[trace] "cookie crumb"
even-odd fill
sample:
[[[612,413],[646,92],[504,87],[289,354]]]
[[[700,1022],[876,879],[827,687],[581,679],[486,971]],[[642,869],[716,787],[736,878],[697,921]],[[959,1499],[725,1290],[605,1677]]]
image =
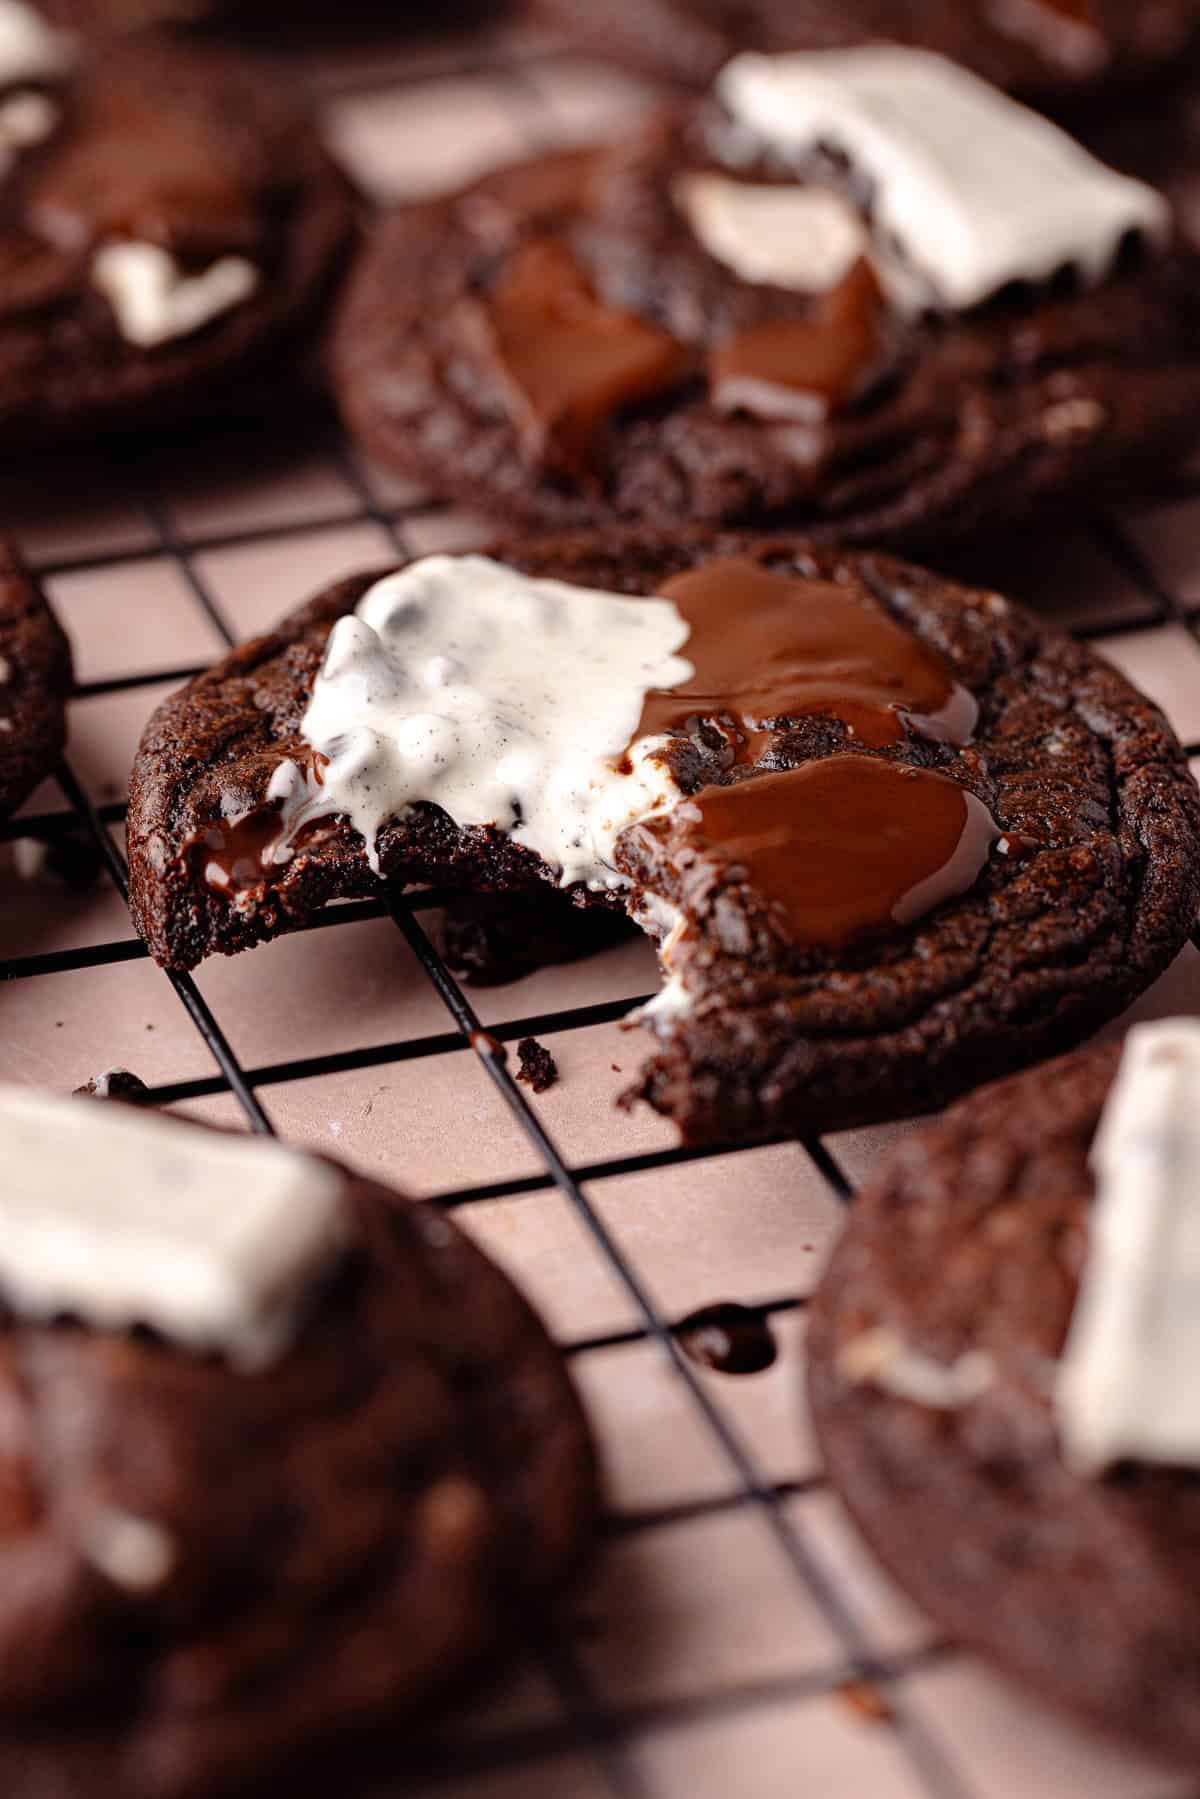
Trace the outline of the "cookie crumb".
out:
[[[839,1696],[862,1720],[872,1724],[887,1724],[894,1720],[893,1708],[878,1687],[869,1681],[852,1679],[840,1683],[836,1689]]]
[[[530,1085],[536,1095],[555,1085],[559,1078],[558,1068],[551,1052],[533,1038],[529,1037],[519,1041],[517,1048],[519,1067],[517,1079]]]
[[[149,1088],[141,1079],[127,1069],[116,1067],[93,1076],[88,1082],[74,1090],[73,1096],[119,1100],[138,1105],[148,1103]]]

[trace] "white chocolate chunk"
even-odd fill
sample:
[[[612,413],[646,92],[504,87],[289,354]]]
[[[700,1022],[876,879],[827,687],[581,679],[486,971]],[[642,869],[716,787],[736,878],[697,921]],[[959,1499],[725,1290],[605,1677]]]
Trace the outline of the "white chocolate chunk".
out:
[[[64,74],[73,62],[72,41],[68,35],[53,29],[35,8],[21,0],[0,0],[0,87],[7,88],[51,80]]]
[[[665,738],[642,738],[618,766],[637,729],[647,690],[677,686],[692,675],[692,665],[677,655],[690,630],[673,602],[633,598],[525,576],[482,555],[427,557],[376,584],[333,630],[301,729],[307,741],[328,758],[319,786],[308,789],[295,763],[283,763],[268,788],[293,832],[310,818],[343,813],[362,835],[375,870],[379,828],[420,801],[438,805],[460,826],[491,826],[535,851],[560,872],[561,882],[614,887],[625,883],[612,862],[615,839],[626,826],[681,796],[660,756]]]
[[[1200,1021],[1178,1018],[1131,1029],[1091,1153],[1097,1188],[1090,1224],[1088,1258],[1056,1384],[1056,1408],[1065,1454],[1082,1472],[1097,1473],[1122,1458],[1189,1466],[1200,1466],[1200,1394],[1194,1377],[1200,1341]]]
[[[244,302],[258,289],[260,276],[254,265],[240,256],[224,256],[198,274],[186,276],[173,256],[157,245],[135,242],[102,245],[92,260],[92,281],[111,303],[122,336],[140,348],[152,348],[195,332],[215,318]]]
[[[35,91],[15,93],[0,103],[0,158],[5,158],[42,141],[52,133],[58,121],[59,107],[45,95]]]
[[[1167,201],[1151,187],[1111,171],[1045,118],[1015,103],[963,68],[931,52],[877,44],[853,50],[735,57],[718,76],[717,93],[736,124],[783,157],[801,162],[820,147],[843,155],[870,191],[872,227],[885,265],[897,258],[921,279],[927,301],[962,310],[984,301],[1012,281],[1044,282],[1066,266],[1092,284],[1108,275],[1123,240],[1133,232],[1157,243],[1169,234]]]
[[[950,1363],[942,1363],[910,1346],[899,1334],[883,1326],[863,1333],[846,1344],[838,1356],[838,1369],[851,1384],[873,1386],[892,1395],[933,1410],[958,1410],[973,1402],[993,1384],[996,1371],[991,1357],[985,1351],[969,1350]]]
[[[119,1330],[142,1324],[189,1351],[221,1353],[239,1367],[259,1367],[284,1353],[312,1284],[338,1257],[343,1241],[342,1182],[334,1169],[274,1142],[202,1131],[172,1119],[110,1102],[59,1099],[17,1086],[0,1084],[0,1291],[17,1316],[38,1321],[69,1314],[98,1329]]]
[[[871,239],[864,221],[849,201],[829,188],[751,184],[708,173],[680,177],[673,195],[705,249],[744,280],[817,295],[836,287],[858,260],[871,252]]]

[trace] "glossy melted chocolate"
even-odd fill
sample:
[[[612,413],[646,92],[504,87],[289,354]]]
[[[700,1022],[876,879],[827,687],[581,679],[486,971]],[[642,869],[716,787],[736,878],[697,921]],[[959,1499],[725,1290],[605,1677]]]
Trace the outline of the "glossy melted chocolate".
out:
[[[851,404],[870,387],[889,355],[888,307],[870,264],[859,260],[838,285],[819,299],[808,316],[768,320],[747,326],[711,350],[708,365],[710,390],[714,405],[722,412],[746,412],[768,420],[820,422]]]
[[[853,751],[806,763],[795,769],[703,789],[676,809],[678,854],[689,850],[699,862],[719,864],[770,904],[787,939],[798,945],[835,950],[892,926],[910,924],[943,901],[966,892],[980,876],[999,832],[983,803],[947,776]]]
[[[605,423],[619,411],[677,386],[691,365],[691,352],[676,339],[626,310],[607,306],[597,298],[574,256],[563,246],[546,238],[526,242],[515,251],[475,318],[482,330],[489,359],[500,375],[517,421],[524,452],[531,460],[579,477],[590,467],[595,439]]]
[[[685,733],[692,718],[729,719],[742,731],[756,731],[778,719],[824,713],[842,721],[860,742],[875,748],[903,740],[908,732],[961,746],[969,742],[977,719],[977,705],[935,649],[898,624],[861,589],[770,570],[747,557],[721,557],[668,581],[661,591],[687,619],[691,632],[680,653],[695,666],[693,679],[672,691],[648,693],[635,737]]]

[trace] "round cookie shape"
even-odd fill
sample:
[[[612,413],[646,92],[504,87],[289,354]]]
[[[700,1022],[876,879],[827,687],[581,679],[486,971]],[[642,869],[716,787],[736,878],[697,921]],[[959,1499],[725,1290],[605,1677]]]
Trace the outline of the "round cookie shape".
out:
[[[1124,1008],[1186,942],[1200,895],[1200,800],[1182,752],[1158,710],[1090,651],[998,595],[963,588],[884,557],[839,555],[797,540],[695,535],[685,539],[583,535],[499,547],[495,558],[521,572],[611,594],[649,596],[731,565],[783,583],[798,618],[821,622],[842,592],[936,655],[978,709],[974,722],[950,737],[896,727],[894,739],[851,737],[834,704],[766,720],[731,757],[729,736],[706,721],[726,708],[697,698],[690,721],[667,731],[667,762],[679,790],[729,801],[744,781],[785,782],[804,794],[851,771],[836,758],[874,759],[863,800],[900,771],[955,784],[988,828],[966,881],[937,893],[900,923],[795,936],[732,857],[695,844],[710,804],[671,807],[617,837],[618,884],[570,888],[579,903],[624,908],[661,943],[669,982],[644,1019],[657,1041],[635,1093],[675,1120],[688,1140],[747,1139],[849,1125],[940,1106],[987,1074],[1063,1049]],[[129,836],[133,914],[154,956],[170,967],[189,967],[211,953],[234,953],[303,923],[333,897],[378,893],[380,880],[515,893],[558,881],[558,870],[506,831],[456,824],[437,806],[416,804],[378,830],[372,850],[345,817],[313,815],[282,862],[273,860],[281,819],[268,792],[282,764],[313,760],[301,729],[332,630],[377,584],[367,574],[335,586],[166,700],[147,726],[132,776]],[[818,863],[839,870],[840,800],[818,821],[834,841]],[[731,603],[729,628],[743,640],[749,614]]]
[[[1110,273],[1088,286],[1063,277],[1003,283],[990,299],[957,310],[904,303],[851,248],[863,229],[858,200],[837,166],[790,173],[765,150],[749,154],[717,106],[707,103],[654,121],[630,144],[614,150],[564,153],[487,176],[462,193],[384,215],[351,279],[335,328],[331,366],[348,428],[380,461],[446,497],[541,530],[612,524],[650,529],[776,523],[831,541],[903,548],[934,546],[1149,479],[1176,460],[1193,436],[1200,385],[1192,279],[1167,245],[1117,251]],[[699,205],[720,206],[729,194],[748,194],[754,213],[735,222],[740,262],[713,250],[728,207],[703,239]],[[792,277],[755,253],[787,243],[808,255],[813,242],[828,244],[828,261]],[[800,199],[812,216],[775,216],[778,200]]]
[[[833,7],[820,0],[750,0],[749,4],[709,0],[698,6],[675,0],[624,1],[604,9],[603,26],[586,0],[543,0],[547,14],[598,53],[610,55],[670,81],[703,86],[732,54],[748,48],[770,54],[850,46],[882,39],[933,50],[966,65],[995,84],[1049,109],[1063,108],[1167,77],[1175,61],[1194,45],[1200,16],[1193,0],[850,0]]]
[[[338,1253],[318,1270],[284,1348],[264,1366],[186,1350],[160,1335],[0,1314],[0,1382],[11,1425],[0,1460],[6,1497],[0,1549],[9,1576],[0,1600],[0,1781],[13,1799],[48,1793],[120,1793],[128,1799],[192,1799],[299,1782],[302,1791],[356,1790],[403,1767],[432,1712],[521,1639],[519,1619],[547,1612],[591,1540],[597,1507],[597,1473],[587,1425],[561,1359],[534,1313],[505,1277],[437,1212],[323,1159],[305,1158],[336,1185]],[[175,1154],[181,1175],[189,1166],[180,1135],[208,1129],[177,1123]],[[84,1099],[61,1105],[106,1110],[118,1101]],[[138,1132],[163,1123],[131,1110]],[[238,1203],[220,1190],[211,1205]]]
[[[1199,1631],[1192,1596],[1200,1571],[1200,1482],[1192,1469],[1124,1462],[1103,1476],[1083,1476],[1064,1461],[1051,1394],[1087,1259],[1095,1183],[1088,1158],[1122,1052],[1116,1044],[1091,1049],[977,1092],[902,1144],[855,1202],[810,1314],[807,1379],[815,1421],[831,1480],[868,1542],[899,1583],[951,1636],[1100,1730],[1193,1767],[1200,1753]]]
[[[0,238],[0,417],[11,448],[46,445],[94,431],[137,429],[211,403],[220,376],[253,371],[309,328],[330,292],[338,255],[349,243],[352,219],[348,188],[292,99],[247,60],[213,51],[178,48],[151,35],[102,47],[67,50],[60,68],[31,89],[17,83],[6,102],[35,134],[0,158],[0,188],[5,196]]]
[[[66,739],[66,700],[72,685],[71,653],[63,631],[36,584],[21,565],[13,549],[0,538],[0,817],[8,816],[19,807],[58,760]]]

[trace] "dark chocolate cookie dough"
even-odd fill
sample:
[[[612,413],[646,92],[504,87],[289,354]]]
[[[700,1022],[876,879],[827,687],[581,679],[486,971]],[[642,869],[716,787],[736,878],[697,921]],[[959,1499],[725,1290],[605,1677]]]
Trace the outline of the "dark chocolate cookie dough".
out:
[[[1126,1463],[1100,1479],[1072,1473],[1061,1457],[1050,1394],[1087,1254],[1094,1185],[1087,1158],[1120,1051],[1106,1045],[981,1091],[901,1145],[856,1202],[812,1310],[808,1336],[809,1382],[816,1423],[832,1480],[866,1537],[899,1582],[949,1633],[1101,1729],[1194,1767],[1200,1757],[1200,1629],[1193,1597],[1200,1577],[1200,1480],[1193,1471]],[[936,1408],[901,1398],[867,1375],[861,1347],[868,1333],[946,1368],[971,1369],[960,1358],[983,1352],[991,1374],[955,1405]]]
[[[36,584],[22,567],[11,548],[0,537],[0,819],[17,809],[54,765],[63,749],[66,733],[66,699],[72,683],[70,651],[65,636]]]
[[[783,523],[829,541],[939,548],[948,540],[1150,482],[1194,438],[1200,393],[1197,283],[1173,252],[1132,251],[1109,278],[1083,292],[1064,281],[1033,290],[1012,284],[970,312],[902,314],[887,305],[863,261],[833,292],[817,296],[744,280],[704,248],[674,197],[681,177],[714,171],[711,108],[654,123],[627,149],[557,156],[497,173],[453,197],[397,210],[378,223],[341,308],[333,345],[334,382],[348,427],[378,459],[448,498],[544,529],[616,522],[669,530],[684,524]],[[789,417],[732,397],[730,349],[787,326],[789,366],[811,373],[813,406]],[[778,168],[740,166],[737,175],[768,183],[781,179]]]
[[[327,297],[352,225],[348,190],[290,95],[244,60],[206,51],[184,51],[150,38],[87,53],[34,94],[48,108],[40,137],[13,155],[0,173],[0,417],[6,458],[31,447],[112,428],[141,429],[185,409],[221,406],[230,380],[297,342]],[[171,257],[173,269],[192,285],[188,307],[214,270],[250,267],[252,287],[159,337],[121,318],[102,270],[132,246]],[[25,85],[13,97],[28,104]]]
[[[0,1544],[6,1574],[0,1605],[0,1787],[8,1798],[197,1799],[248,1792],[356,1793],[408,1764],[436,1707],[503,1652],[516,1654],[587,1546],[596,1511],[596,1476],[589,1434],[561,1358],[517,1290],[443,1217],[375,1183],[344,1172],[348,1255],[332,1273],[281,1359],[253,1373],[178,1350],[149,1335],[20,1323],[0,1313],[0,1390],[8,1423],[0,1466],[5,1498]],[[169,1571],[154,1582],[105,1552],[117,1519],[170,1543]]]
[[[1066,1047],[1121,1009],[1162,970],[1188,937],[1200,893],[1200,800],[1181,750],[1158,710],[1088,650],[997,595],[965,589],[879,556],[839,556],[798,541],[695,536],[677,541],[580,535],[497,551],[513,567],[615,593],[653,595],[684,573],[743,584],[749,574],[779,581],[798,622],[850,603],[950,676],[978,702],[978,724],[961,745],[911,734],[885,742],[848,734],[835,705],[772,719],[732,752],[726,706],[700,703],[687,727],[669,726],[671,768],[686,793],[704,795],[689,813],[730,813],[713,827],[735,839],[740,808],[772,796],[765,781],[801,783],[805,795],[851,780],[815,822],[827,838],[812,865],[842,868],[841,810],[900,769],[918,770],[917,814],[898,835],[905,847],[927,826],[921,794],[944,778],[994,821],[996,843],[983,845],[974,885],[902,925],[867,916],[866,929],[794,934],[731,858],[696,853],[695,822],[679,810],[618,838],[616,860],[632,884],[623,896],[575,890],[580,903],[625,904],[656,937],[672,932],[668,967],[687,1004],[651,1015],[659,1044],[636,1089],[694,1140],[748,1138],[859,1123],[937,1106],[990,1075]],[[307,753],[299,730],[330,629],[373,584],[369,575],[339,583],[162,704],[146,729],[132,777],[129,840],[134,916],[155,957],[170,967],[189,967],[211,953],[231,954],[303,923],[331,898],[379,892],[360,838],[342,818],[307,825],[287,863],[269,860],[282,828],[265,792],[282,760]],[[498,891],[530,889],[556,872],[509,837],[484,828],[458,829],[437,807],[418,806],[381,830],[376,847],[385,879]],[[753,613],[730,588],[727,629],[744,644]],[[880,904],[868,869],[859,900]]]
[[[616,0],[600,9],[583,0],[543,0],[543,9],[588,48],[666,78],[690,84],[705,84],[730,56],[745,49],[770,53],[842,47],[884,39],[933,50],[967,65],[992,82],[1046,107],[1062,107],[1165,76],[1180,56],[1194,45],[1200,16],[1195,0],[836,0],[701,0]]]

